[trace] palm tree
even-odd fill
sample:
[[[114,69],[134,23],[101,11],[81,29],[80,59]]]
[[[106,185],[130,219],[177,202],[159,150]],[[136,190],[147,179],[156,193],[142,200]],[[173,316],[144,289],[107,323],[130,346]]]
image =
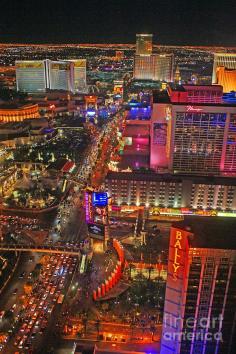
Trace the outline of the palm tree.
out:
[[[83,316],[82,323],[84,327],[84,335],[86,335],[87,331],[87,325],[88,319],[86,314],[84,318]]]
[[[131,340],[133,337],[133,335],[135,324],[133,319],[130,324],[131,334]]]
[[[151,273],[152,273],[154,268],[151,266],[148,268],[148,278],[149,282],[151,278]]]
[[[151,339],[153,343],[154,340],[154,336],[156,329],[154,325],[152,325],[151,324],[150,329],[152,335]]]
[[[131,276],[132,270],[136,269],[135,265],[131,263],[129,265],[129,277],[131,280]]]
[[[97,319],[95,323],[95,326],[97,331],[97,335],[99,338],[100,332],[100,323],[101,323],[100,319]]]

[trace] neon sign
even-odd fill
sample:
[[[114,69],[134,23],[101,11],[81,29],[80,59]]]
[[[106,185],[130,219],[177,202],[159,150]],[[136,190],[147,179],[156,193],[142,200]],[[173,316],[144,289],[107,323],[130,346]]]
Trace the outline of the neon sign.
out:
[[[177,281],[179,268],[180,268],[180,260],[181,256],[180,254],[180,250],[182,250],[181,240],[183,239],[182,232],[178,230],[177,232],[176,230],[176,236],[174,246],[174,253],[173,270],[173,278],[176,282]]]
[[[187,112],[200,112],[203,110],[200,108],[196,108],[192,106],[187,106]]]
[[[86,192],[85,195],[85,210],[86,218],[86,222],[90,222],[93,221],[93,217],[92,202],[92,196],[91,192]]]
[[[105,192],[94,192],[92,195],[92,203],[94,207],[98,206],[99,207],[104,207],[108,205],[108,194]]]

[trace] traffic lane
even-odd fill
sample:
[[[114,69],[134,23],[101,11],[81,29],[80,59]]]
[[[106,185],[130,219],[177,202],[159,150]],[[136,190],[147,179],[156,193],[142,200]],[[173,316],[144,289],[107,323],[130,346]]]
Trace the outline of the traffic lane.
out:
[[[23,286],[26,281],[26,275],[24,278],[20,278],[20,276],[24,271],[28,275],[33,270],[39,259],[39,255],[31,253],[32,252],[24,252],[20,255],[20,259],[17,267],[11,279],[4,290],[3,291],[0,297],[0,309],[6,310],[12,306],[16,301],[24,292]],[[12,295],[15,289],[18,289],[16,295]],[[30,263],[29,259],[33,259]]]
[[[44,267],[46,271],[42,275],[38,280],[36,284],[33,289],[33,292],[27,298],[26,305],[24,308],[23,314],[21,316],[22,320],[18,327],[18,330],[15,334],[7,344],[5,353],[14,352],[14,346],[16,346],[20,349],[24,348],[28,350],[32,345],[33,343],[32,334],[35,338],[40,333],[43,323],[47,324],[50,315],[53,308],[55,299],[53,298],[58,294],[52,295],[55,293],[56,287],[52,293],[53,281],[49,284],[49,279],[46,273],[49,273],[54,276],[55,270],[57,275],[60,272],[57,270],[61,265],[65,263],[62,256],[54,257],[56,256],[51,256],[49,260],[50,262]],[[51,271],[53,268],[53,263],[55,268],[53,274]],[[44,307],[39,305],[43,301]],[[65,256],[65,260],[69,258],[68,256]],[[46,290],[46,284],[48,285]],[[55,281],[55,277],[53,280]]]
[[[47,324],[43,333],[39,332],[40,336],[37,336],[33,346],[34,352],[38,350],[38,348],[43,347],[45,351],[45,343],[48,343],[48,334],[54,337],[56,320],[61,310],[61,305],[56,303],[58,297],[55,298],[55,294],[59,292],[61,295],[62,291],[66,294],[70,283],[71,278],[74,272],[69,270],[75,269],[77,260],[76,257],[62,256],[58,257],[59,263],[57,261],[57,266],[54,270],[53,279],[58,285],[58,280],[62,280],[61,277],[65,276],[64,286],[61,288],[56,287],[57,292],[50,293],[50,300],[48,304],[48,308],[52,308],[52,312],[47,317]],[[63,275],[59,270],[58,263],[60,267],[64,265],[68,267],[66,274]],[[55,272],[56,271],[57,275],[55,278]],[[58,269],[58,271],[55,270]],[[65,272],[65,267],[64,270]],[[40,323],[39,326],[40,328]]]
[[[59,338],[56,325],[58,321],[61,314],[62,308],[63,305],[61,304],[56,303],[49,321],[45,332],[37,346],[39,348],[35,348],[34,353],[39,354],[45,354],[46,351],[51,349],[55,347],[55,343]],[[63,291],[66,297],[67,294],[71,284],[71,280],[73,279],[73,276],[77,269],[78,264],[78,260],[77,260],[72,274],[66,278],[66,282]]]

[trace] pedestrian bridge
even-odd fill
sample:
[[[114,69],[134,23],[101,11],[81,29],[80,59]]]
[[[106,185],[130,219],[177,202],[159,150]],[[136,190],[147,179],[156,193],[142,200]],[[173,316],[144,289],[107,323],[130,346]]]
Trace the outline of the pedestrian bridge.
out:
[[[72,248],[70,249],[66,247],[54,246],[55,247],[49,246],[35,246],[31,245],[27,246],[23,245],[8,245],[0,244],[0,251],[19,252],[35,252],[42,253],[59,254],[63,254],[79,256],[81,255],[80,250],[79,248]]]

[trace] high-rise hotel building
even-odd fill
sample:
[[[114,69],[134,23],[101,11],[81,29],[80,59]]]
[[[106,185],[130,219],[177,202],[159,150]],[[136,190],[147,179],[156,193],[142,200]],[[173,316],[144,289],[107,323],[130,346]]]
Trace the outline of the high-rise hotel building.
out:
[[[173,82],[173,76],[174,58],[173,54],[153,54],[151,55],[135,55],[134,70],[134,78],[138,80],[149,80],[158,81]]]
[[[52,90],[63,90],[73,92],[74,90],[74,65],[72,62],[62,61],[56,61],[46,60],[46,69],[48,81],[48,88]]]
[[[216,68],[216,78],[217,76],[216,82],[217,84],[222,86],[223,87],[223,91],[224,93],[228,93],[232,91],[236,91],[236,69],[226,69],[225,67],[221,66]]]
[[[150,166],[156,170],[163,169],[176,173],[236,175],[236,104],[222,101],[223,92],[221,86],[213,85],[206,86],[196,85],[187,85],[179,86],[169,85],[168,92],[154,93],[153,98],[153,108],[151,122],[151,143]]]
[[[210,218],[188,217],[183,221],[175,223],[171,228],[168,265],[168,272],[166,288],[161,347],[160,354],[231,354],[235,353],[236,333],[236,246],[235,234],[236,222],[234,218],[229,219],[223,218]]]
[[[212,78],[212,83],[215,84],[217,83],[217,68],[219,67],[223,67],[227,69],[236,69],[236,53],[214,53],[213,69]]]
[[[154,53],[153,58],[152,80],[157,81],[173,82],[174,77],[173,71],[174,67],[174,55],[172,54],[155,54]]]
[[[73,92],[84,91],[86,88],[86,60],[80,59],[81,60],[58,61],[54,61],[47,59],[46,60],[30,61],[16,61],[16,76],[17,90],[19,91],[31,93],[42,93],[48,90],[61,90]]]
[[[136,55],[151,55],[152,53],[152,43],[153,35],[151,34],[136,34]]]
[[[136,54],[134,60],[134,78],[138,80],[149,80],[160,81],[173,82],[173,76],[174,58],[173,54],[152,54],[152,34],[136,34]]]
[[[217,215],[221,216],[223,212],[236,212],[236,182],[235,178],[227,177],[221,177],[175,174],[171,174],[148,172],[144,173],[138,172],[109,172],[106,177],[106,189],[111,197],[113,205],[121,207],[123,206],[138,207],[149,207],[150,211],[158,212],[157,208],[162,208],[161,213],[171,214],[175,207],[177,214],[193,214],[198,210],[202,210],[204,215],[208,213],[203,210],[217,210]]]
[[[70,59],[69,61],[73,63],[74,67],[73,66],[74,80],[74,91],[77,92],[85,92],[86,90],[87,82],[87,72],[86,67],[87,63],[86,59]]]
[[[35,93],[40,93],[45,92],[48,85],[47,80],[47,75],[46,64],[44,60],[33,60],[28,61],[24,60],[24,61],[15,61],[16,73],[16,79],[17,91]]]
[[[152,80],[153,76],[153,55],[135,55],[134,62],[134,78],[138,80]]]

